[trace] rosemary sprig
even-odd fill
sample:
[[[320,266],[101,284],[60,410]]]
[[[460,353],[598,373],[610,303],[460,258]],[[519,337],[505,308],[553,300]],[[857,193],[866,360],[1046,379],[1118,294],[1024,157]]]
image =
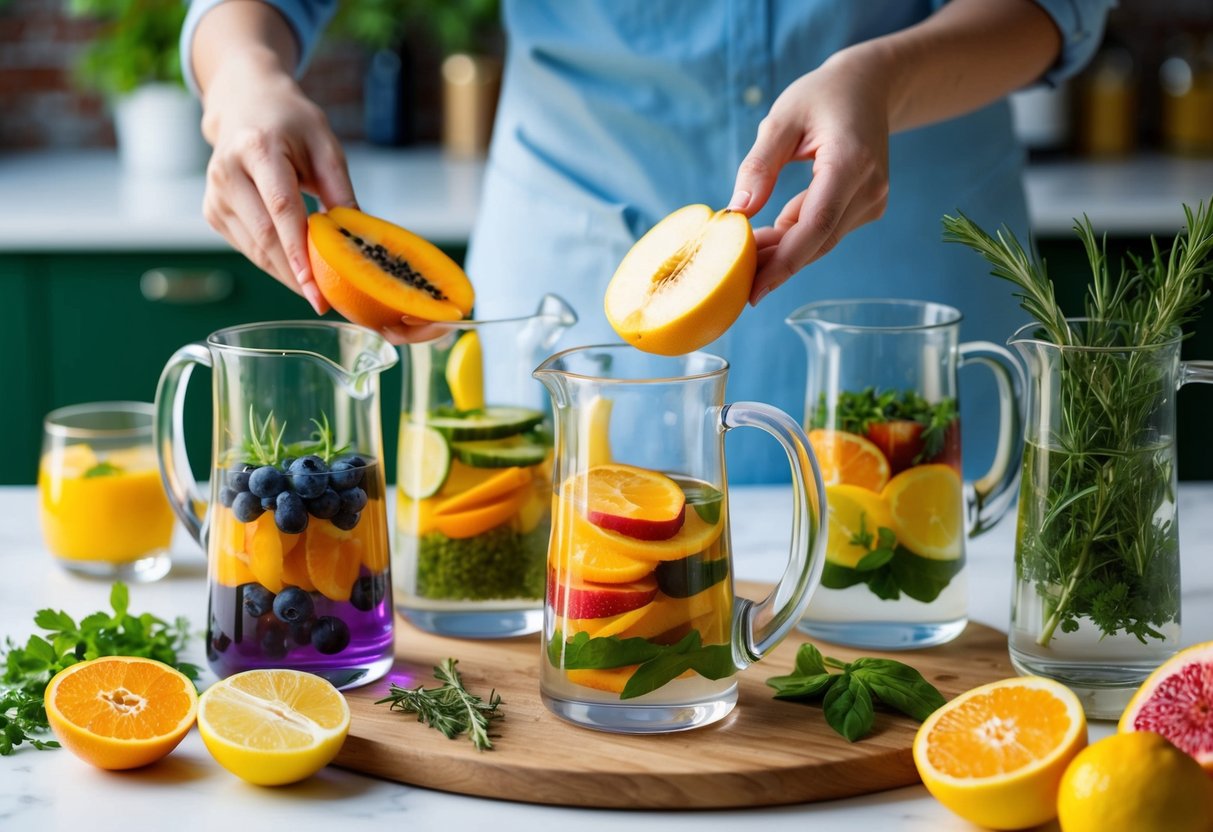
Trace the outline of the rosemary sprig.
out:
[[[1205,281],[1213,271],[1213,211],[1201,204],[1195,212],[1184,206],[1187,227],[1165,254],[1154,239],[1150,260],[1129,255],[1114,279],[1106,258],[1106,240],[1098,240],[1088,219],[1074,223],[1093,271],[1085,303],[1086,323],[1071,326],[1058,304],[1044,264],[1029,255],[1007,229],[990,236],[966,217],[944,217],[945,241],[963,243],[982,254],[993,267],[992,274],[1015,284],[1022,307],[1040,322],[1039,338],[1060,347],[1112,347],[1100,350],[1061,350],[1054,367],[1040,372],[1056,372],[1058,417],[1026,442],[1016,566],[1018,580],[1033,584],[1043,613],[1038,644],[1048,647],[1056,631],[1076,632],[1087,619],[1106,636],[1124,632],[1144,642],[1165,637],[1160,628],[1178,618],[1178,536],[1174,521],[1174,440],[1162,430],[1175,385],[1172,351],[1147,349],[1172,343],[1209,295]]]
[[[474,747],[481,751],[494,749],[489,733],[491,721],[504,718],[500,710],[502,699],[494,690],[487,701],[467,691],[456,668],[457,660],[448,658],[434,668],[434,677],[443,683],[440,687],[427,689],[423,685],[411,690],[392,683],[387,696],[374,704],[390,703],[390,709],[418,715],[418,721],[442,732],[447,738],[452,739],[466,732]]]
[[[283,458],[283,445],[282,441],[286,428],[285,422],[275,430],[273,410],[269,412],[263,421],[257,422],[254,406],[250,405],[248,414],[249,430],[248,436],[244,444],[244,453],[248,460],[258,465],[276,465]]]
[[[337,445],[327,413],[322,412],[320,421],[314,418],[310,420],[316,429],[310,433],[310,440],[291,443],[283,443],[287,424],[276,425],[273,411],[269,412],[263,420],[258,420],[254,407],[250,405],[248,417],[248,434],[237,452],[229,452],[229,456],[238,456],[244,461],[259,465],[279,465],[287,458],[316,455],[328,464],[349,450],[350,444]],[[238,461],[230,458],[229,463]]]

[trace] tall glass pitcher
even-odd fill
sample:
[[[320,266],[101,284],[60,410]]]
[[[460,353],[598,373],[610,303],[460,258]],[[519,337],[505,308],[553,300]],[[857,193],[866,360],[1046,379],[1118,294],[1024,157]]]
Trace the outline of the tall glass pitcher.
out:
[[[220,677],[251,668],[286,667],[315,672],[341,687],[364,683],[385,674],[393,659],[393,625],[379,399],[379,374],[396,364],[396,350],[373,331],[345,323],[315,321],[252,324],[222,330],[175,352],[163,372],[157,394],[157,444],[163,480],[179,518],[208,552],[209,612],[206,652],[211,666]],[[182,405],[190,372],[197,365],[213,368],[213,434],[209,500],[203,500],[189,467],[182,438]],[[200,519],[195,507],[206,504],[206,512]]]
[[[968,622],[964,539],[993,527],[1013,500],[1022,440],[1019,397],[1023,373],[1008,350],[988,342],[959,343],[960,312],[936,303],[906,300],[848,300],[814,303],[796,310],[786,321],[804,340],[809,355],[805,422],[825,479],[830,528],[822,586],[809,606],[800,628],[814,636],[841,644],[880,649],[922,648],[956,638]],[[980,363],[993,371],[1000,392],[1001,414],[995,460],[987,474],[972,484],[962,482],[957,369],[968,363]]]
[[[538,631],[541,623],[551,499],[551,429],[543,388],[530,376],[536,365],[549,354],[559,336],[578,319],[572,309],[555,295],[545,295],[533,315],[515,319],[464,321],[441,325],[448,333],[430,342],[410,345],[404,351],[404,380],[398,461],[394,578],[398,610],[416,625],[443,635],[482,638],[508,637]]]
[[[1063,347],[1039,339],[1032,324],[1015,333],[1010,342],[1022,355],[1028,368],[1028,416],[1015,557],[1015,581],[1009,638],[1011,661],[1019,672],[1056,678],[1077,692],[1090,717],[1117,718],[1140,683],[1179,646],[1180,630],[1180,570],[1176,486],[1175,402],[1177,389],[1188,382],[1213,382],[1213,362],[1180,361],[1180,331],[1168,343],[1143,347]],[[1072,319],[1071,327],[1078,331],[1087,322]]]
[[[683,730],[716,721],[730,712],[737,699],[735,672],[759,660],[794,626],[821,575],[823,534],[821,477],[799,425],[780,410],[758,403],[724,404],[727,362],[702,352],[672,358],[644,354],[624,345],[577,348],[551,357],[534,372],[549,390],[555,407],[554,526],[547,561],[547,587],[540,677],[543,700],[554,713],[576,724],[609,731],[643,733]],[[771,434],[787,451],[792,470],[794,503],[790,559],[781,582],[760,604],[734,598],[723,433],[738,426],[755,426]]]

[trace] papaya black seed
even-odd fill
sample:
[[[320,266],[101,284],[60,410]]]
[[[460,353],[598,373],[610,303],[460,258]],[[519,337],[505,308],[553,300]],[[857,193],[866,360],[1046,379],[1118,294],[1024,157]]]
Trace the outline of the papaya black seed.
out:
[[[433,284],[413,268],[405,259],[392,254],[381,244],[369,244],[360,237],[352,234],[347,229],[341,228],[341,232],[360,248],[361,254],[374,263],[382,270],[409,286],[425,293],[437,300],[446,300],[446,296]]]

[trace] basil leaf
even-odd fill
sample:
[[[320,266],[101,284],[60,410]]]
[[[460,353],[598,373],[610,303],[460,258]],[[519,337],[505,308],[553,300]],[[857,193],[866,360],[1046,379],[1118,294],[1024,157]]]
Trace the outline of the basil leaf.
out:
[[[870,572],[880,568],[890,561],[893,557],[894,553],[891,549],[885,548],[877,548],[862,557],[856,565],[855,569],[861,573]]]
[[[653,658],[666,649],[643,638],[620,639],[616,636],[601,638],[591,638],[586,632],[579,632],[570,641],[564,641],[561,631],[557,630],[548,645],[548,658],[551,665],[568,670],[591,669],[607,669],[640,664]]]
[[[951,560],[939,560],[917,556],[902,546],[898,546],[889,565],[896,583],[907,596],[924,603],[929,603],[935,600],[964,566],[964,557]]]
[[[851,674],[862,681],[880,701],[921,722],[946,702],[942,694],[915,669],[902,663],[890,659],[860,658],[850,665]]]
[[[795,674],[802,676],[816,675],[827,672],[823,656],[818,648],[810,642],[805,642],[798,648],[795,661]]]
[[[845,589],[852,586],[864,583],[868,577],[854,569],[842,566],[826,561],[823,568],[821,586],[831,589]]]
[[[621,700],[635,698],[656,690],[689,670],[693,670],[704,678],[713,679],[724,678],[736,672],[731,646],[727,644],[700,646],[700,635],[697,630],[693,630],[676,644],[665,648],[661,654],[641,664],[628,680],[620,695]]]
[[[873,593],[883,600],[896,600],[900,598],[899,583],[892,570],[891,564],[867,574],[871,576],[867,581],[868,586]]]
[[[719,522],[723,500],[723,493],[711,486],[702,485],[698,486],[687,486],[683,489],[686,500],[704,522],[713,525]]]
[[[796,675],[772,677],[766,680],[766,684],[775,689],[774,699],[811,699],[823,694],[831,687],[835,680],[843,678],[841,674],[824,673],[807,676],[800,676]]]
[[[850,742],[854,742],[867,734],[874,724],[874,711],[871,695],[863,680],[847,672],[831,685],[823,704],[823,713],[828,724],[838,733]]]

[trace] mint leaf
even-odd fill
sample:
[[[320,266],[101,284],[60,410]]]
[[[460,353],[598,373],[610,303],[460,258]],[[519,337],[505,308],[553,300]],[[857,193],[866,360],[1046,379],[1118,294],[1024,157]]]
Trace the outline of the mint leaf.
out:
[[[664,648],[643,638],[620,639],[616,636],[592,639],[586,632],[579,632],[571,640],[564,642],[561,632],[557,629],[549,645],[549,660],[552,665],[567,670],[590,669],[608,669],[639,664],[656,657]]]
[[[862,573],[876,570],[888,563],[893,558],[894,554],[893,549],[882,548],[878,548],[873,550],[859,560],[855,567],[855,570]]]
[[[867,582],[869,576],[856,570],[826,561],[823,567],[821,586],[832,589],[842,589]]]
[[[918,671],[909,666],[891,659],[861,658],[852,663],[849,668],[851,675],[859,679],[885,704],[919,721],[923,721],[946,701],[937,689],[924,679]]]
[[[869,573],[872,577],[867,580],[869,589],[882,600],[896,600],[900,598],[899,583],[891,568],[891,563],[887,566]]]
[[[106,461],[102,461],[91,467],[86,470],[83,475],[84,479],[116,475],[122,473],[123,469]]]
[[[693,670],[705,678],[714,680],[727,677],[735,673],[737,669],[733,661],[731,645],[724,644],[701,646],[701,638],[698,630],[692,630],[676,644],[666,648],[661,654],[640,665],[626,683],[620,695],[621,699],[635,698],[656,690],[689,670]]]
[[[850,742],[854,742],[867,734],[874,724],[874,710],[871,695],[863,680],[849,673],[843,673],[830,687],[823,704],[823,713],[828,724]]]
[[[891,573],[898,587],[908,596],[923,603],[929,603],[935,600],[964,566],[964,557],[951,560],[939,560],[917,556],[902,546],[898,546],[890,563]]]

